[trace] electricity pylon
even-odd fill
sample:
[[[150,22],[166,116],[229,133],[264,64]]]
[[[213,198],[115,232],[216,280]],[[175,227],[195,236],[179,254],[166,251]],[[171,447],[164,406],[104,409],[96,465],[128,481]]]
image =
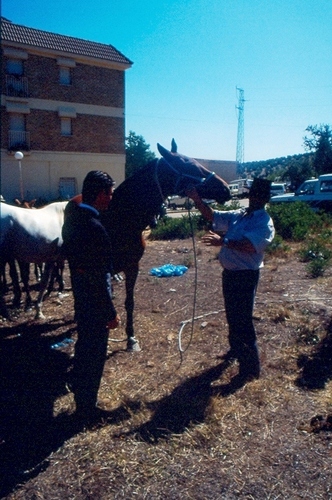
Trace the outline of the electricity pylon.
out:
[[[237,140],[236,159],[238,172],[242,172],[242,168],[244,161],[244,101],[245,103],[244,94],[244,90],[236,87],[239,95],[238,100],[238,106],[236,107],[238,111],[238,119]]]

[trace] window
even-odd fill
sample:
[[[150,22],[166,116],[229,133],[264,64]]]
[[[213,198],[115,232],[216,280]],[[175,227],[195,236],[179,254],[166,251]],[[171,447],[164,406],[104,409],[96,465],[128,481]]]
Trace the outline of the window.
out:
[[[30,136],[29,132],[26,132],[26,128],[25,115],[20,113],[9,113],[9,141],[8,146],[9,150],[21,149],[26,151],[30,149]]]
[[[72,127],[71,118],[65,117],[61,117],[61,135],[66,136],[71,136],[72,134]]]
[[[12,75],[18,76],[22,76],[23,74],[23,61],[19,59],[9,59],[7,62],[6,66],[6,70],[7,74]]]
[[[23,114],[15,113],[11,113],[9,116],[9,126],[10,130],[20,132],[24,132],[25,130],[25,115]]]
[[[71,77],[70,68],[68,67],[60,66],[60,70],[59,77],[60,84],[65,85],[70,85],[71,83]]]
[[[77,192],[77,187],[76,178],[70,177],[61,177],[59,181],[59,193],[61,198],[65,199],[69,199],[75,196]]]
[[[320,191],[323,192],[331,192],[332,190],[332,180],[322,181]]]

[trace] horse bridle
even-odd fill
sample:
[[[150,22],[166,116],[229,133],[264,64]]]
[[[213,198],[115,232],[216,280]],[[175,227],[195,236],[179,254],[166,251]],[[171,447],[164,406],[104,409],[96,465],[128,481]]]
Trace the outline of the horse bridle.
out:
[[[177,175],[177,179],[176,183],[174,187],[174,192],[178,195],[185,194],[183,190],[178,192],[178,187],[182,179],[187,178],[197,182],[192,184],[192,187],[196,187],[203,184],[206,184],[211,181],[214,176],[215,176],[215,172],[210,172],[206,178],[202,178],[200,177],[182,173],[169,163],[163,158],[165,162]],[[163,201],[165,200],[165,196],[163,195],[159,180],[158,174],[159,158],[156,163],[156,167],[154,171],[155,175],[155,181],[158,187],[162,200]]]

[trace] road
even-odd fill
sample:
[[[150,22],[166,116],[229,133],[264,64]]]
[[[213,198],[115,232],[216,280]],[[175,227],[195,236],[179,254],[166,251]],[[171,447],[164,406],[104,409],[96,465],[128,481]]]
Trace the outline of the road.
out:
[[[171,210],[167,209],[167,216],[174,218],[179,218],[183,216],[188,214],[188,211],[185,209],[179,208],[176,210]],[[248,207],[248,198],[244,198],[246,199],[241,199],[235,201],[238,201],[241,207]],[[194,214],[199,213],[197,209],[192,209],[190,212]],[[230,205],[231,201],[225,203],[225,205],[228,206]]]

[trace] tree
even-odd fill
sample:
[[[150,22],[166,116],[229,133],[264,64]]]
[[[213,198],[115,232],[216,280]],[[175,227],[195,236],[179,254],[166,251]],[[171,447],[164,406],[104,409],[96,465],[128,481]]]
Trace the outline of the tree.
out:
[[[306,136],[304,138],[304,146],[306,150],[314,152],[313,165],[317,175],[319,175],[332,172],[332,131],[329,125],[324,125],[316,126],[308,126],[306,130],[308,132],[313,136],[311,138]]]
[[[137,171],[143,167],[148,163],[156,158],[156,156],[153,152],[149,150],[150,145],[146,143],[143,137],[139,135],[137,135],[132,131],[130,131],[128,137],[126,137],[125,142],[126,155],[125,174],[126,178],[132,175]]]
[[[284,171],[282,175],[282,180],[290,182],[291,188],[293,190],[297,189],[304,181],[315,175],[315,173],[312,164],[312,155],[303,155],[298,158],[293,158],[288,165]]]

